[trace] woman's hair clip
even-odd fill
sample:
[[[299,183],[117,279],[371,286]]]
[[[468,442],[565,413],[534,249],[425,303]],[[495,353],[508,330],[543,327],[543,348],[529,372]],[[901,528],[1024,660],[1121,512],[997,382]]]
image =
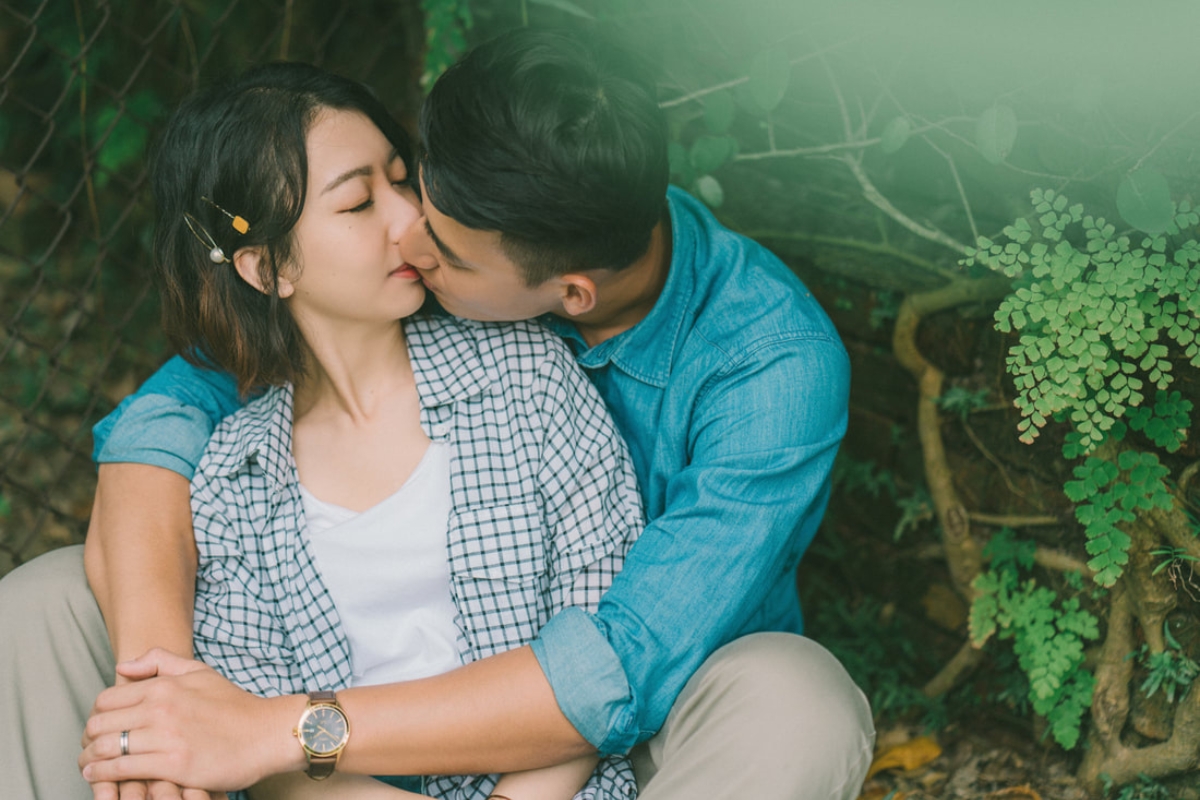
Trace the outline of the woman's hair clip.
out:
[[[231,262],[222,249],[213,238],[190,213],[184,212],[183,216],[186,224],[194,235],[201,243],[210,248],[209,255],[210,260],[216,264]]]
[[[240,234],[245,234],[249,231],[250,226],[247,220],[239,215],[232,214],[207,197],[202,196],[201,199],[226,216],[231,220],[232,227]]]

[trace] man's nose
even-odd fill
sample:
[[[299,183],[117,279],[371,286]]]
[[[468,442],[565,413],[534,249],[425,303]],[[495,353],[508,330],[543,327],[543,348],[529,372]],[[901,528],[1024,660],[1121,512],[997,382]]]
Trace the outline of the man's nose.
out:
[[[405,262],[419,269],[426,270],[434,269],[437,265],[437,260],[432,251],[433,245],[425,228],[425,219],[423,215],[416,218],[405,230],[401,236],[400,243],[401,254]]]

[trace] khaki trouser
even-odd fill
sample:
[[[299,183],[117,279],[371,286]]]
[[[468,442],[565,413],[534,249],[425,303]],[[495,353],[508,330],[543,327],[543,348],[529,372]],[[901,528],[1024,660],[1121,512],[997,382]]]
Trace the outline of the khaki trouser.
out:
[[[631,753],[641,790],[640,800],[713,800],[751,798],[758,800],[852,800],[857,797],[872,754],[874,731],[867,701],[834,657],[812,640],[788,634],[755,634],[728,644],[707,660],[681,693],[661,732]],[[113,681],[114,665],[104,624],[83,573],[82,546],[54,550],[0,579],[0,787],[6,800],[91,800],[92,794],[76,768],[82,729],[95,696]]]

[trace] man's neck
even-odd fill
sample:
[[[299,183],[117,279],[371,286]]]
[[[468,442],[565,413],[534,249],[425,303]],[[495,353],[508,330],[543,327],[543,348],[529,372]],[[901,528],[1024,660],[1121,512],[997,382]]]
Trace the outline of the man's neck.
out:
[[[666,281],[672,257],[672,233],[669,217],[658,223],[652,231],[650,244],[647,250],[636,262],[621,270],[602,270],[594,274],[598,299],[596,306],[590,312],[572,318],[587,344],[593,347],[631,328],[648,315],[658,300]]]

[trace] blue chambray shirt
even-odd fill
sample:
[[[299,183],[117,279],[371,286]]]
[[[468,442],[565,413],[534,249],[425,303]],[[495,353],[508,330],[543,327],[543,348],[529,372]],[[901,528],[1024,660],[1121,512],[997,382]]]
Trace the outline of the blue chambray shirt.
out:
[[[846,353],[832,324],[803,284],[767,249],[722,227],[701,204],[674,187],[668,193],[673,241],[670,271],[661,296],[648,316],[628,331],[589,349],[572,325],[559,319],[546,321],[568,340],[628,441],[650,521],[595,614],[568,607],[550,619],[532,646],[564,713],[580,733],[603,753],[621,753],[659,730],[678,694],[694,671],[717,648],[748,632],[802,630],[794,568],[815,534],[828,499],[830,470],[847,422],[849,367]],[[132,461],[169,467],[189,477],[216,422],[238,405],[232,382],[172,360],[95,429],[98,462]]]

